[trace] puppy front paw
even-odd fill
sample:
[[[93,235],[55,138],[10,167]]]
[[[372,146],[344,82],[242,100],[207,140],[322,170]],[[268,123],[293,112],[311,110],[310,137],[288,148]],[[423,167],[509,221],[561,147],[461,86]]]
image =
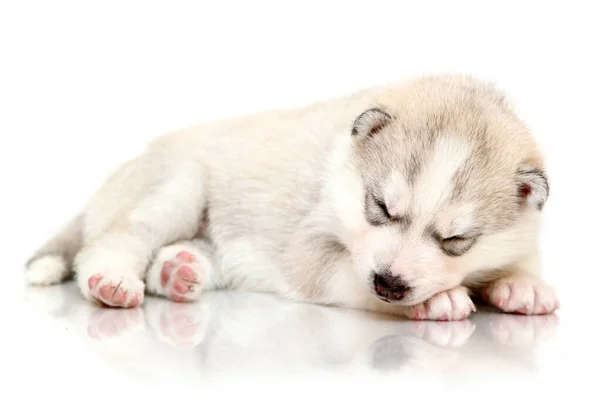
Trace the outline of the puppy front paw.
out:
[[[407,308],[405,313],[408,318],[418,320],[429,320],[448,321],[463,320],[467,318],[472,312],[476,311],[475,306],[468,293],[468,289],[463,286],[459,286],[450,290],[438,293],[424,302]]]
[[[523,276],[519,275],[513,277],[503,278],[493,282],[484,288],[482,292],[483,299],[498,308],[506,312],[529,315],[546,314],[553,312],[559,307],[559,302],[554,289],[535,277]]]

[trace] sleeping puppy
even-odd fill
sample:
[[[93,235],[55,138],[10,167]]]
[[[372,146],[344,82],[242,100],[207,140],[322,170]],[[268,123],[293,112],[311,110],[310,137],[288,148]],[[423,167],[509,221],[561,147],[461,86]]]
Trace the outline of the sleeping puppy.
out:
[[[550,192],[542,157],[530,132],[498,89],[467,76],[428,76],[370,89],[298,109],[272,111],[237,119],[205,123],[155,139],[143,154],[119,167],[105,182],[83,210],[56,237],[48,241],[27,263],[26,278],[30,284],[55,284],[74,276],[85,298],[109,307],[137,307],[147,292],[181,302],[197,300],[205,290],[225,288],[272,292],[295,300],[403,315],[415,319],[460,320],[476,310],[470,296],[477,296],[506,312],[545,314],[559,307],[554,291],[539,278],[538,233],[541,212]]]

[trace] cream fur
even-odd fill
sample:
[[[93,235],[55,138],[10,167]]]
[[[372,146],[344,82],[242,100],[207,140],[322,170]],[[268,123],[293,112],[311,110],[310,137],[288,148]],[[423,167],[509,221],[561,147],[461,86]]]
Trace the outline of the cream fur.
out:
[[[227,288],[272,292],[297,300],[417,316],[417,308],[429,303],[436,305],[418,318],[439,319],[462,319],[473,309],[464,284],[474,291],[493,291],[492,304],[511,303],[513,310],[539,313],[553,310],[556,302],[552,291],[537,277],[537,233],[541,209],[547,195],[542,159],[531,136],[499,91],[469,77],[439,76],[375,88],[298,109],[273,111],[231,120],[209,122],[164,136],[152,142],[145,153],[114,171],[73,223],[36,253],[28,265],[27,280],[37,284],[55,283],[67,277],[72,267],[83,296],[112,306],[131,307],[141,303],[145,291],[183,301],[197,300],[202,289]],[[411,289],[401,301],[383,302],[374,294],[373,274],[389,273],[404,280]],[[373,224],[366,201],[370,193],[378,192],[392,214],[404,223]],[[436,240],[461,234],[479,234],[472,247],[461,256],[449,256]],[[193,255],[194,282],[185,281],[177,271],[185,263],[177,258],[182,251]],[[505,294],[496,284],[525,285],[522,293]],[[178,264],[164,284],[164,263]],[[521,185],[526,185],[523,205],[517,198]],[[529,294],[544,292],[543,305]],[[361,118],[360,114],[371,108],[381,109]],[[174,293],[184,283],[191,292]]]

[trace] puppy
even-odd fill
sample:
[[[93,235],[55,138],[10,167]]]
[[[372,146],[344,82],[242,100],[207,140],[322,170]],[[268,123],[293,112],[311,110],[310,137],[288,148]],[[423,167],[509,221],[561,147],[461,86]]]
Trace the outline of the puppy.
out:
[[[272,111],[237,119],[206,123],[160,137],[151,143],[143,155],[122,165],[106,181],[82,211],[26,263],[26,280],[31,284],[55,284],[74,276],[84,297],[109,307],[137,307],[147,292],[180,302],[197,300],[205,290],[225,288],[270,292],[295,300],[403,315],[414,319],[461,320],[476,310],[470,296],[478,296],[504,311],[526,314],[547,314],[559,307],[555,292],[539,278],[538,232],[541,213],[550,192],[542,156],[531,134],[500,91],[471,77],[451,75],[426,77],[370,89],[298,109]]]

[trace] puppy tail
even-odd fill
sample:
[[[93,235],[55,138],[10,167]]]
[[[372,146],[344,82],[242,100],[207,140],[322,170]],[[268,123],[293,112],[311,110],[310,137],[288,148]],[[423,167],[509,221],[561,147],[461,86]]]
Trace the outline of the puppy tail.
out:
[[[73,267],[73,261],[82,244],[83,236],[82,231],[83,219],[81,215],[78,215],[69,222],[59,233],[49,240],[27,261],[25,274],[26,280],[30,285],[48,285],[60,283],[72,277]]]

